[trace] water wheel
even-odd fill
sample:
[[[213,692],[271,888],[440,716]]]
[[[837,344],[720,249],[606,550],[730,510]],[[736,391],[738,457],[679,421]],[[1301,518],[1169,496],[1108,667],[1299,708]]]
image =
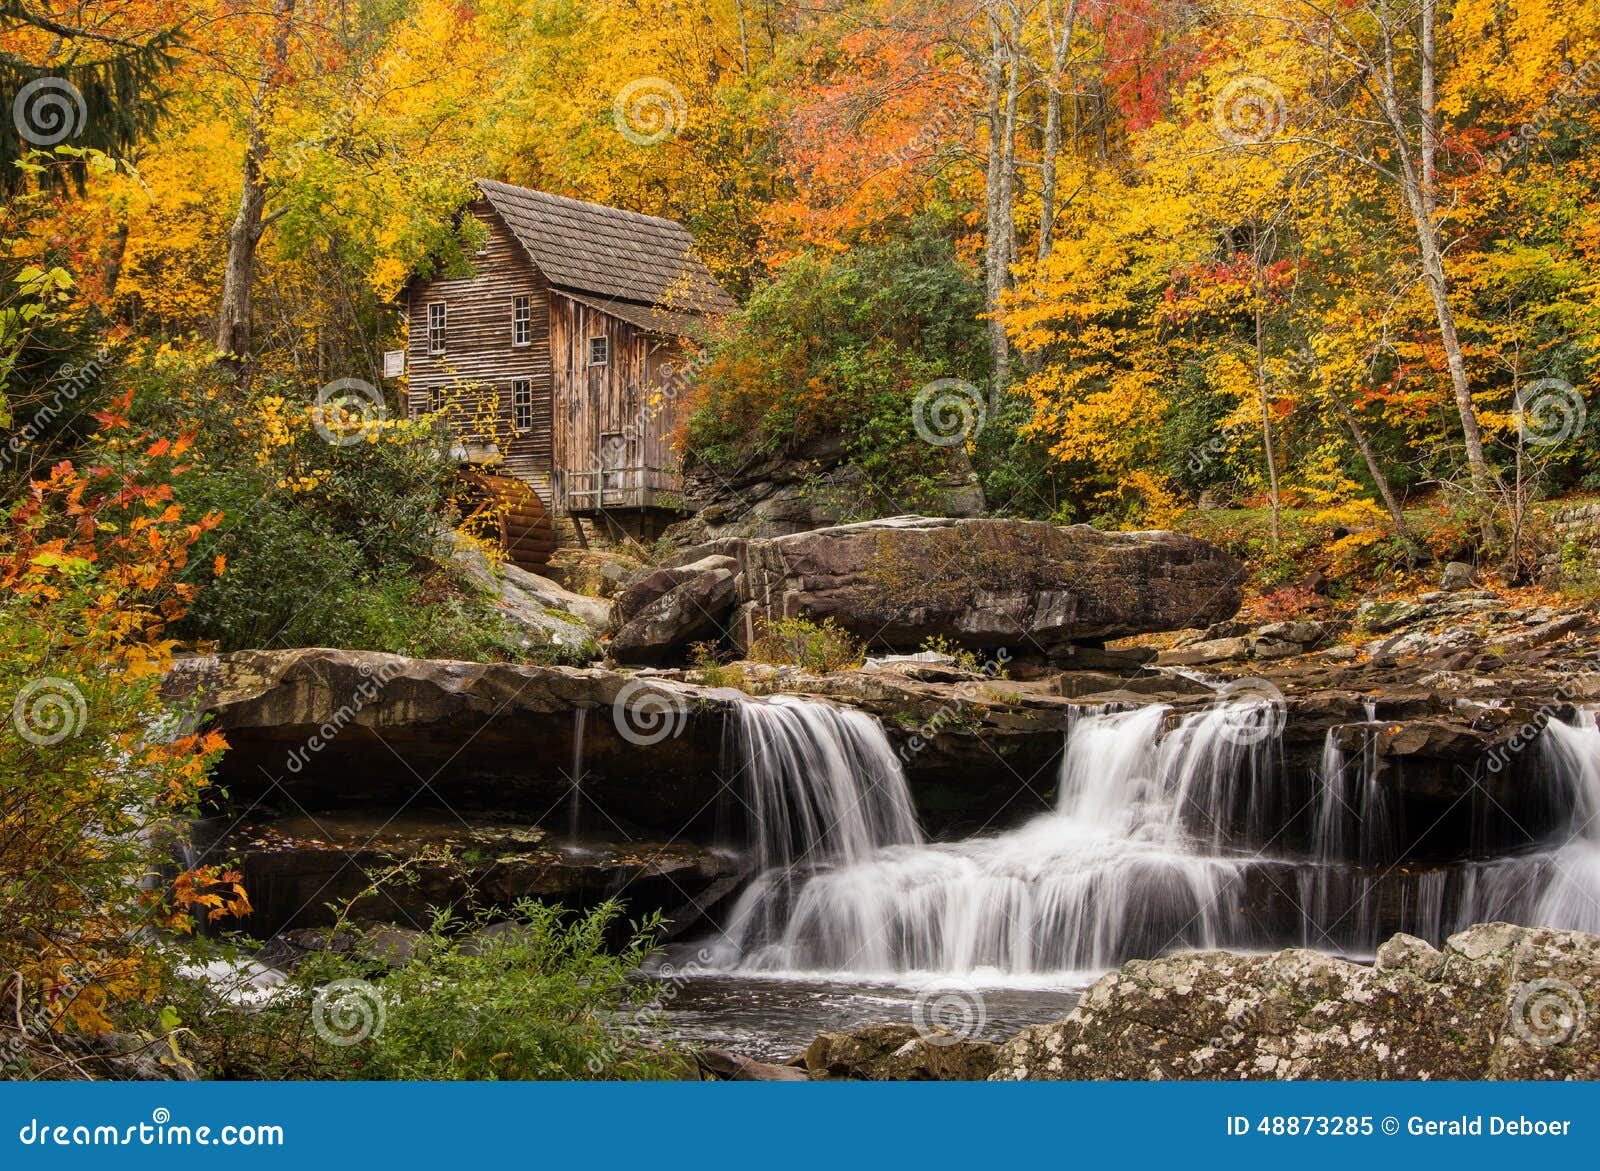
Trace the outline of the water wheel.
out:
[[[459,527],[476,537],[496,543],[510,561],[521,568],[541,575],[547,573],[554,542],[550,516],[541,499],[525,482],[513,476],[473,469],[459,471],[454,501],[463,519]]]

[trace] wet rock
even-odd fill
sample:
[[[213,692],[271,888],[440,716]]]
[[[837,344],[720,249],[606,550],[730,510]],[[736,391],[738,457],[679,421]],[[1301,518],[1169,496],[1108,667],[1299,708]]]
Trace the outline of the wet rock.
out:
[[[364,952],[382,961],[391,968],[403,967],[414,959],[424,936],[420,930],[401,927],[390,924],[383,924],[374,928],[363,937],[360,947]]]
[[[1357,610],[1357,621],[1367,631],[1378,634],[1385,633],[1418,620],[1426,614],[1423,606],[1405,601],[1376,601],[1368,600],[1360,603]]]
[[[1437,631],[1425,630],[1414,630],[1369,644],[1366,648],[1373,661],[1382,664],[1392,664],[1404,658],[1420,656],[1434,657],[1479,646],[1481,641],[1472,631],[1463,627],[1456,626]]]
[[[1299,644],[1258,637],[1251,646],[1252,652],[1257,659],[1268,660],[1287,658],[1303,653],[1305,648]]]
[[[1578,612],[1551,619],[1524,631],[1506,634],[1489,639],[1485,645],[1489,648],[1502,651],[1524,651],[1556,641],[1575,631],[1582,629],[1590,624],[1589,614]]]
[[[411,659],[374,652],[311,648],[281,651],[250,651],[180,660],[165,682],[166,693],[197,719],[209,716],[231,744],[212,776],[242,809],[282,784],[305,809],[402,808],[418,798],[464,811],[529,810],[562,818],[569,802],[575,741],[581,727],[585,801],[600,826],[613,824],[643,840],[710,830],[715,820],[724,718],[737,697],[609,670]],[[640,737],[649,737],[648,768],[640,768]]]
[[[1190,666],[1238,661],[1252,658],[1267,661],[1289,658],[1310,652],[1329,636],[1331,627],[1321,622],[1301,620],[1270,623],[1253,630],[1236,623],[1218,624],[1213,630],[1240,629],[1240,633],[1197,641],[1189,641],[1162,652],[1158,660],[1161,665]]]
[[[1255,633],[1258,638],[1269,639],[1305,646],[1313,646],[1324,638],[1328,630],[1327,625],[1321,622],[1305,620],[1272,623],[1258,628]]]
[[[845,1032],[820,1034],[792,1064],[800,1065],[816,1080],[913,1081],[934,1080],[967,1081],[986,1080],[994,1070],[998,1044],[964,1039],[942,1031],[926,1033],[909,1024],[876,1024]]]
[[[1112,649],[1094,646],[1068,645],[1057,649],[1052,663],[1055,668],[1064,671],[1103,671],[1134,672],[1146,665],[1157,662],[1159,655],[1157,648],[1137,646]]]
[[[695,1060],[703,1080],[740,1081],[809,1081],[808,1073],[791,1065],[780,1065],[758,1061],[726,1050],[711,1048],[695,1052]]]
[[[1397,936],[1383,945],[1376,964],[1367,966],[1296,948],[1265,956],[1210,951],[1128,963],[1092,986],[1071,1014],[1059,1021],[1031,1027],[1001,1047],[993,1079],[1279,1079],[1588,1079],[1600,1074],[1600,1033],[1588,1020],[1600,1007],[1600,937],[1572,932],[1483,923],[1451,937],[1441,953],[1410,937]]]
[[[510,908],[525,897],[554,901],[576,909],[595,905],[619,889],[628,890],[630,913],[673,912],[737,870],[736,862],[715,851],[683,842],[566,843],[531,825],[462,818],[448,813],[359,814],[334,811],[247,823],[206,850],[201,859],[236,859],[255,908],[242,925],[253,937],[266,938],[287,931],[289,944],[299,950],[355,951],[397,967],[411,961],[422,928],[436,909]],[[391,922],[402,926],[372,928],[359,935],[321,930],[334,916],[333,906],[344,908],[355,922]],[[373,878],[405,864],[405,879],[373,892]]]
[[[692,580],[701,575],[720,570],[737,571],[738,563],[734,558],[721,555],[711,555],[683,564],[673,564],[645,571],[631,578],[617,598],[617,607],[621,614],[631,616],[637,614],[684,583]]]
[[[1055,677],[1055,693],[1065,697],[1089,699],[1093,702],[1110,702],[1103,698],[1111,692],[1128,697],[1135,703],[1166,700],[1181,696],[1214,694],[1214,689],[1183,674],[1161,671],[1146,671],[1131,677],[1095,672],[1067,672]]]

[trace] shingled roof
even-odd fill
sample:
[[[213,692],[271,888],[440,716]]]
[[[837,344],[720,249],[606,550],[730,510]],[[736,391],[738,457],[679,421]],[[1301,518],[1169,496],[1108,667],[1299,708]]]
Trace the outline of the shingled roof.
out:
[[[727,312],[735,306],[695,253],[693,237],[683,226],[671,220],[575,200],[489,180],[478,180],[479,188],[549,282],[559,290],[581,294],[580,300],[604,308],[611,301],[670,310],[672,314],[711,315]],[[616,306],[626,319],[627,305]]]

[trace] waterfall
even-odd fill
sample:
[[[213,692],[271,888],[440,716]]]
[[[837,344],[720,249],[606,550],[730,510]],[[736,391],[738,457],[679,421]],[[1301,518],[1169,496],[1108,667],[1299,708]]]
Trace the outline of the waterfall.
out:
[[[568,839],[575,846],[580,840],[582,805],[582,788],[585,736],[588,708],[574,707],[573,714],[571,769],[571,786],[569,798]]]
[[[727,935],[736,956],[751,942],[773,933],[797,887],[805,886],[813,873],[832,867],[853,867],[867,863],[879,848],[922,844],[923,838],[901,764],[877,721],[864,713],[784,696],[739,702],[728,729],[727,757],[731,790],[742,793],[755,876],[734,907]]]
[[[1600,932],[1600,730],[1595,709],[1580,709],[1573,724],[1550,723],[1541,739],[1550,774],[1571,809],[1570,838],[1550,857],[1550,875],[1534,913],[1537,922],[1593,933]]]
[[[1235,725],[1208,712],[1186,718],[1165,744],[1160,731],[1170,711],[1156,705],[1129,712],[1095,711],[1076,720],[1062,764],[1059,809],[1011,833],[953,844],[927,844],[912,834],[829,858],[799,883],[766,870],[742,899],[726,934],[730,955],[738,966],[755,969],[828,971],[884,975],[912,971],[969,972],[985,968],[1020,975],[1105,967],[1129,957],[1184,946],[1212,946],[1243,933],[1229,890],[1242,873],[1238,861],[1200,852],[1184,822],[1184,806],[1199,794],[1231,792],[1226,776],[1239,763],[1238,745],[1226,736]],[[880,787],[903,794],[904,776],[875,723],[870,730],[894,779]],[[1245,753],[1255,757],[1270,751],[1259,742]],[[773,785],[764,779],[751,788],[758,794]],[[826,781],[828,803],[840,801]]]
[[[1159,703],[1133,710],[1083,709],[1069,723],[1056,809],[1014,830],[955,843],[928,843],[918,829],[903,772],[879,724],[862,714],[791,699],[744,703],[729,731],[749,815],[754,877],[713,953],[728,968],[882,977],[929,973],[1041,976],[1103,970],[1126,960],[1184,948],[1281,946],[1298,922],[1305,946],[1369,956],[1386,935],[1402,929],[1437,941],[1474,922],[1497,919],[1600,931],[1600,733],[1593,711],[1549,728],[1543,744],[1556,800],[1572,810],[1572,838],[1566,844],[1519,856],[1424,868],[1397,865],[1395,822],[1379,768],[1376,712],[1369,703],[1365,723],[1329,730],[1307,808],[1287,800],[1275,718],[1259,698],[1233,698],[1184,716]],[[1306,826],[1302,846],[1279,840],[1295,817]],[[1342,747],[1360,737],[1359,754]]]
[[[734,727],[736,768],[743,779],[758,867],[762,872],[865,861],[877,847],[923,841],[901,764],[876,720],[863,712],[780,696],[738,705]]]

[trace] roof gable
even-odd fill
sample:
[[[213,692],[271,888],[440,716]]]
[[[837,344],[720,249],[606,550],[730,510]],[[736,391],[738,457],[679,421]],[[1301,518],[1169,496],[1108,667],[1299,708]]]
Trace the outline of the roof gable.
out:
[[[589,295],[587,299],[613,300],[662,307],[677,313],[716,315],[733,309],[732,301],[695,254],[693,237],[682,225],[670,220],[560,197],[495,181],[478,180],[484,196],[553,287]]]

